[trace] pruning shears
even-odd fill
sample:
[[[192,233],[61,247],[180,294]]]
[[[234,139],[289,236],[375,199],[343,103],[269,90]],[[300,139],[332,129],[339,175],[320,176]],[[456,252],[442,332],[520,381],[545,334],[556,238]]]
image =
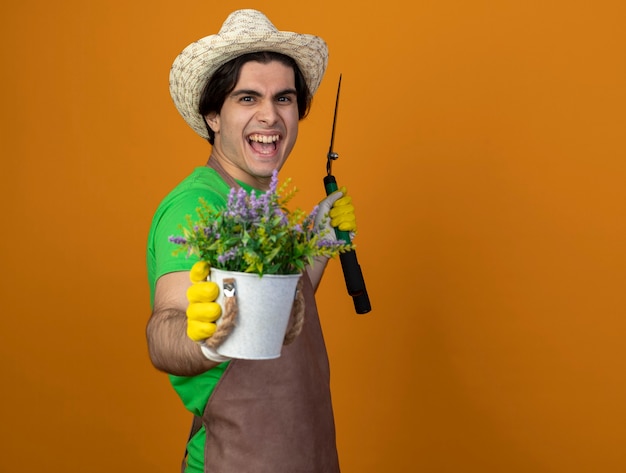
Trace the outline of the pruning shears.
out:
[[[357,314],[364,314],[371,311],[371,306],[361,268],[358,262],[355,249],[339,254],[341,264],[348,293],[353,299],[355,309]],[[341,74],[339,80],[336,99],[330,144],[329,150],[327,156],[327,174],[323,180],[327,196],[337,190],[338,186],[335,178],[332,174],[332,162],[338,159],[339,155],[333,150],[341,83]],[[351,239],[349,232],[340,230],[335,228],[337,239],[350,243]]]

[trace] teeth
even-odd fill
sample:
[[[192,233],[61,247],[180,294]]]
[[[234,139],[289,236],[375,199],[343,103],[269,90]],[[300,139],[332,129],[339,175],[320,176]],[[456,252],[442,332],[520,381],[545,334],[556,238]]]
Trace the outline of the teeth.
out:
[[[270,136],[264,135],[256,134],[250,136],[248,140],[263,143],[273,143],[279,140],[279,135],[274,135]]]

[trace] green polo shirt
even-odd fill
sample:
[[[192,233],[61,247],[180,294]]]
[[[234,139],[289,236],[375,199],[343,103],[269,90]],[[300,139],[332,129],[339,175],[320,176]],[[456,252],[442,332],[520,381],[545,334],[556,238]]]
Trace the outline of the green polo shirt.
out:
[[[156,281],[164,274],[177,271],[189,271],[198,258],[194,256],[189,256],[182,252],[175,256],[173,253],[177,246],[169,241],[169,236],[182,236],[181,225],[186,226],[188,214],[193,220],[197,219],[197,212],[200,197],[216,208],[225,207],[230,188],[212,167],[198,167],[165,197],[156,210],[149,233],[147,245],[147,272],[150,289],[151,306],[153,305]],[[170,381],[186,408],[195,415],[202,416],[206,404],[228,363],[223,363],[212,369],[194,377],[184,377],[169,375]],[[203,427],[187,444],[188,458],[187,473],[204,473],[204,447],[206,435]],[[251,186],[238,182],[247,191],[253,190]]]

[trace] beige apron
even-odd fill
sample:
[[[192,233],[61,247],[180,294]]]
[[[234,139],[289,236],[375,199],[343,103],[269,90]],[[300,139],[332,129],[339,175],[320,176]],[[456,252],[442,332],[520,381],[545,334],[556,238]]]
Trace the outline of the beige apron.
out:
[[[303,276],[303,289],[305,301],[305,321],[302,331],[293,343],[283,347],[281,356],[277,359],[260,361],[240,360],[231,361],[207,403],[202,419],[206,432],[205,457],[205,473],[339,473],[339,468],[330,391],[329,365],[311,282],[305,272]],[[216,170],[229,185],[236,185],[213,158],[208,165]]]
[[[329,365],[311,285],[305,274],[304,291],[306,305],[305,322],[302,332],[292,344],[284,347],[280,359],[258,361],[232,360],[208,402],[202,420],[206,433],[205,456],[205,473],[337,473],[339,470],[329,383]]]

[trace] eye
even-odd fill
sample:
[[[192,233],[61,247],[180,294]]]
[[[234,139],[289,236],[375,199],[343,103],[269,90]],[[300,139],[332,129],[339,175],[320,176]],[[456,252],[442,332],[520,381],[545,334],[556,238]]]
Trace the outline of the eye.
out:
[[[281,103],[286,104],[292,103],[295,99],[295,96],[291,95],[287,95],[279,96],[277,98],[277,102]]]
[[[247,96],[241,96],[240,99],[241,102],[252,102],[254,101],[254,97],[249,95]]]

